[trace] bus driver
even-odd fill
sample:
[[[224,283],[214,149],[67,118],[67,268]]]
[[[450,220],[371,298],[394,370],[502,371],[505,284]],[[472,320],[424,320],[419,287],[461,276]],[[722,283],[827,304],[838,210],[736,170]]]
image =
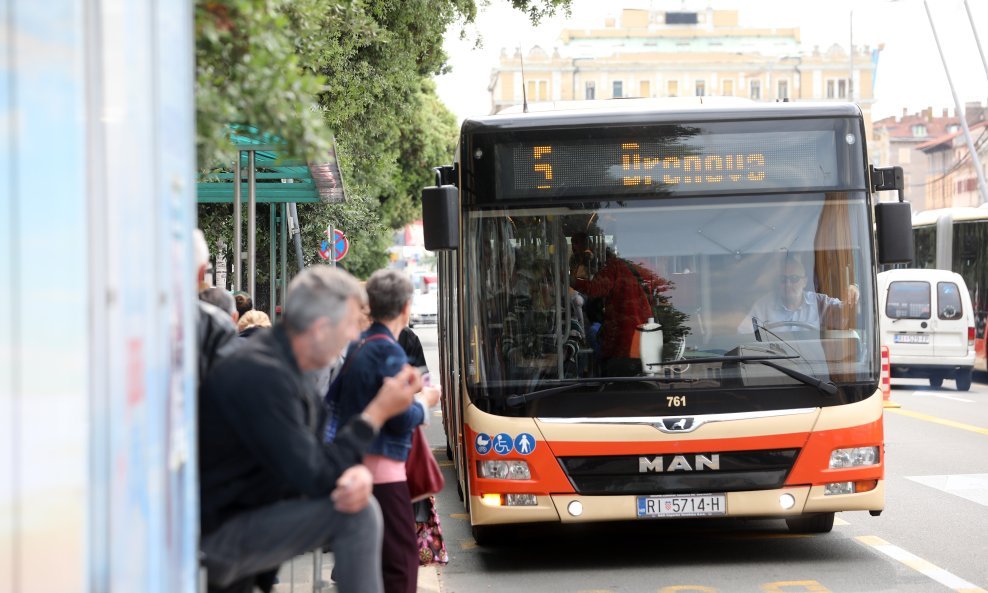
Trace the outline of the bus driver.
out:
[[[859,300],[860,294],[857,286],[853,284],[848,286],[846,303],[827,295],[806,290],[807,276],[803,265],[797,258],[787,258],[775,291],[760,298],[756,301],[751,310],[738,326],[738,333],[752,333],[756,331],[753,320],[758,324],[759,329],[769,324],[787,331],[803,329],[819,329],[821,325],[821,318],[827,320],[828,329],[839,329],[841,313],[845,311],[853,312]]]

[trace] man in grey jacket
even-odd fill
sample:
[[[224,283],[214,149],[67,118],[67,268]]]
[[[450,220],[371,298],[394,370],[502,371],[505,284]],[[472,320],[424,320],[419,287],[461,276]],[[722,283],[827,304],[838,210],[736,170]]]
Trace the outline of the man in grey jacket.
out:
[[[321,267],[304,270],[289,286],[283,323],[219,361],[207,376],[200,398],[200,483],[202,548],[211,591],[250,592],[255,584],[269,591],[270,577],[282,562],[315,548],[329,546],[336,556],[335,576],[340,592],[378,593],[383,589],[380,564],[382,528],[380,509],[371,495],[372,481],[369,470],[359,463],[385,421],[407,409],[422,386],[418,372],[409,366],[387,380],[365,410],[341,428],[332,444],[322,443],[326,412],[306,373],[329,365],[357,334],[362,287],[344,271]]]

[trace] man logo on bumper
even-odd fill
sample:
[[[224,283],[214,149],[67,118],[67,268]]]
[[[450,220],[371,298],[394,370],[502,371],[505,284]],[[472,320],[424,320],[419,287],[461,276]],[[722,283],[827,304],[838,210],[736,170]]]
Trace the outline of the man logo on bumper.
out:
[[[692,417],[673,417],[671,418],[662,418],[660,423],[652,424],[660,431],[668,433],[676,433],[691,432],[697,429],[703,423]]]
[[[714,453],[709,455],[698,454],[693,456],[692,462],[686,455],[677,455],[666,461],[662,455],[651,458],[643,456],[639,458],[639,473],[687,472],[707,470],[720,470],[720,458],[719,454]]]

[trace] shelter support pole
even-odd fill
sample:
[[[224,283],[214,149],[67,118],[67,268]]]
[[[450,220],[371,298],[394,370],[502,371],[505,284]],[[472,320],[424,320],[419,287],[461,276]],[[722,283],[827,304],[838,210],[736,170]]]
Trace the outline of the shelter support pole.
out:
[[[242,291],[242,279],[243,275],[242,270],[243,259],[242,244],[242,202],[241,187],[242,179],[241,160],[240,162],[242,152],[238,149],[234,165],[233,212],[233,266],[234,280],[233,285],[235,291]]]
[[[287,238],[289,230],[287,211],[288,213],[288,205],[283,202],[280,206],[281,213],[280,236],[280,265],[281,271],[279,275],[280,287],[281,291],[279,302],[284,307],[287,297],[288,270],[287,267]]]
[[[297,268],[300,273],[305,268],[301,236],[300,223],[297,211],[297,206],[295,202],[290,202],[288,206],[292,222],[292,226],[293,240],[297,262]]]
[[[272,202],[269,206],[269,317],[273,322],[276,317],[276,307],[277,285],[278,276],[277,273],[277,231],[278,227],[276,219],[276,213],[277,205]]]
[[[247,270],[248,292],[252,300],[256,301],[256,179],[256,152],[248,149],[248,213],[247,217],[248,223],[247,234],[248,254]]]

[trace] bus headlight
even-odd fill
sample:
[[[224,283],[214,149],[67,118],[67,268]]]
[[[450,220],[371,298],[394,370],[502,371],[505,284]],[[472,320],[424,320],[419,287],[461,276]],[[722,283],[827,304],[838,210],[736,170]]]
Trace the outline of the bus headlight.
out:
[[[876,465],[879,459],[879,447],[858,447],[833,450],[831,454],[829,464],[829,469],[837,469]]]
[[[486,460],[478,462],[478,476],[482,478],[517,480],[531,480],[531,475],[530,470],[528,465],[525,461],[513,460]]]

